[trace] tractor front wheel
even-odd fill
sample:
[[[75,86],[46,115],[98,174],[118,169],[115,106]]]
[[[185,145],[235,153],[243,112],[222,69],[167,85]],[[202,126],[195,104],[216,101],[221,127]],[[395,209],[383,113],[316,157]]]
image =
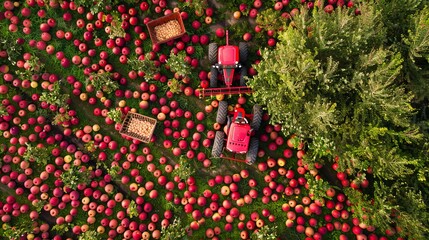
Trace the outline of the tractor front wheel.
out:
[[[217,158],[221,156],[223,150],[224,138],[224,132],[222,131],[217,131],[215,137],[212,150],[212,157]]]
[[[209,54],[208,52],[210,64],[213,65],[217,63],[218,59],[218,47],[217,43],[210,43],[209,46]]]
[[[254,163],[256,160],[259,146],[259,142],[257,138],[256,137],[252,137],[254,138],[251,138],[248,151],[246,155],[246,163],[250,165]]]
[[[246,81],[245,77],[247,76],[247,68],[244,66],[242,66],[240,73],[240,86],[246,86]]]
[[[251,127],[254,131],[258,131],[258,130],[260,127],[262,120],[263,111],[261,106],[256,104],[256,105],[253,106],[253,118],[251,123]]]
[[[248,44],[245,42],[240,42],[239,44],[240,58],[240,62],[243,63],[247,62],[248,56]]]
[[[227,118],[228,110],[228,103],[225,101],[220,101],[218,107],[218,109],[216,118],[216,122],[222,125],[225,124]]]

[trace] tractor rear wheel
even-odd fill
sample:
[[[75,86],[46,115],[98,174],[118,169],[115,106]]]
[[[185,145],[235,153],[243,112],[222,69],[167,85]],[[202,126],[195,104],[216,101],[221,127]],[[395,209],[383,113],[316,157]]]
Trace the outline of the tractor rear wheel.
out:
[[[247,76],[247,68],[244,66],[242,66],[240,73],[240,86],[246,86],[246,81],[245,77]]]
[[[224,138],[224,132],[222,131],[217,131],[215,137],[212,150],[212,157],[217,158],[221,156],[223,150]]]
[[[248,44],[245,42],[240,42],[239,45],[240,57],[240,61],[241,63],[245,63],[247,61],[248,57]]]
[[[217,68],[213,67],[211,68],[210,81],[210,87],[212,88],[216,88],[218,84],[218,72]]]
[[[251,138],[248,151],[246,155],[246,163],[250,165],[254,163],[256,160],[259,146],[259,142],[257,138],[256,137],[252,137],[254,138]]]
[[[210,43],[209,46],[209,51],[208,55],[209,59],[211,65],[216,64],[218,60],[218,47],[217,43]]]
[[[216,118],[216,122],[222,125],[225,124],[227,118],[228,110],[228,103],[225,101],[220,101],[218,107],[218,109]]]
[[[256,105],[253,106],[253,110],[252,115],[253,113],[253,118],[251,124],[250,123],[251,128],[255,131],[259,131],[258,130],[260,127],[262,120],[263,111],[261,106],[256,104]]]

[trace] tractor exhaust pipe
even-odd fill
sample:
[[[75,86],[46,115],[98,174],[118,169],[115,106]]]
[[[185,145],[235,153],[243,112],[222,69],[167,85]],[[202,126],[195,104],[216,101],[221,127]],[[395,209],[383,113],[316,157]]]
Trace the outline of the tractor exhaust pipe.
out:
[[[229,45],[229,32],[230,31],[226,30],[226,45]]]

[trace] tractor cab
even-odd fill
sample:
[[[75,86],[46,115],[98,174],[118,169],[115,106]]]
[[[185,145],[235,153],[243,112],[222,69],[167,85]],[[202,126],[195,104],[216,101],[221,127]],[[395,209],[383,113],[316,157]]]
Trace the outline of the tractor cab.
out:
[[[250,140],[252,133],[252,129],[248,121],[245,117],[245,112],[243,108],[236,108],[234,111],[234,115],[232,120],[229,126],[227,136],[228,136],[227,140],[226,149],[231,152],[241,154],[245,154],[248,150]]]

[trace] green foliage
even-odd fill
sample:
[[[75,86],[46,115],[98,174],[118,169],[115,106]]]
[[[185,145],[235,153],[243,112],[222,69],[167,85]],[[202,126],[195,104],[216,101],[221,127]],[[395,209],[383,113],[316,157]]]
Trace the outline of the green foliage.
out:
[[[91,153],[96,151],[97,147],[95,144],[96,143],[92,140],[86,143],[84,143],[85,148],[88,152],[92,152]]]
[[[47,201],[45,200],[38,200],[34,203],[33,204],[33,205],[36,211],[40,214],[45,204],[47,204]]]
[[[177,94],[181,93],[182,92],[181,89],[182,83],[181,85],[180,81],[174,78],[172,79],[170,79],[168,83],[169,89],[172,93]]]
[[[27,143],[26,144],[26,150],[23,156],[23,159],[26,161],[31,162],[35,162],[37,166],[38,166],[42,167],[46,165],[51,155],[50,151],[46,148],[43,148],[35,147]]]
[[[194,12],[200,13],[202,14],[204,13],[204,9],[206,9],[208,5],[207,2],[207,0],[194,0],[190,1],[179,1],[179,7],[184,8],[188,8]]]
[[[404,237],[407,236],[412,239],[427,239],[427,234],[429,233],[428,208],[426,204],[423,199],[422,194],[419,190],[412,189],[404,184],[397,183],[394,189],[396,194],[400,196],[392,200],[400,206],[404,206],[406,208],[400,210],[397,214],[397,224],[403,230],[398,234]]]
[[[362,5],[363,15],[357,17],[343,9],[338,8],[334,14],[327,14],[322,11],[313,11],[311,19],[305,9],[294,22],[293,27],[289,27],[279,35],[280,41],[274,51],[263,51],[261,63],[253,67],[260,73],[250,82],[251,88],[256,89],[254,96],[257,101],[267,103],[268,112],[272,115],[272,121],[282,123],[287,135],[295,133],[300,137],[310,141],[310,150],[307,160],[316,160],[322,157],[331,157],[334,150],[341,156],[354,157],[354,147],[360,145],[368,136],[368,129],[374,127],[384,127],[396,138],[391,140],[392,144],[414,142],[422,138],[409,121],[415,111],[411,106],[413,95],[407,92],[403,86],[397,84],[403,61],[400,55],[382,47],[382,41],[385,36],[385,31],[382,27],[380,13],[367,5]]]
[[[85,232],[84,231],[81,235],[80,233],[78,240],[98,240],[100,239],[100,235],[97,231],[93,230],[89,230]]]
[[[110,22],[110,27],[109,38],[111,39],[120,38],[124,37],[126,33],[124,28],[121,27],[121,20],[119,16],[119,14],[115,14],[111,23]]]
[[[416,13],[428,4],[428,0],[378,0],[376,6],[381,11],[384,24],[387,31],[387,38],[388,43],[396,44],[396,43],[400,42],[402,37],[407,34],[408,29],[410,29],[411,21],[410,16]]]
[[[171,51],[170,56],[168,60],[167,61],[168,66],[169,66],[171,71],[178,74],[180,76],[185,77],[190,75],[192,70],[190,65],[185,62],[186,53],[183,51],[182,51],[177,54],[177,55],[172,52]]]
[[[25,65],[27,65],[28,66],[24,69],[26,70],[17,70],[16,73],[22,80],[27,79],[31,79],[31,78],[33,74],[37,74],[44,70],[44,65],[36,55],[32,54],[30,57],[30,59],[26,60]]]
[[[374,198],[370,199],[361,192],[351,188],[345,189],[345,192],[352,203],[353,216],[358,218],[361,222],[371,226],[377,226],[383,231],[390,229],[394,226],[398,226],[402,230],[398,234],[403,237],[407,236],[411,239],[428,239],[425,234],[429,234],[428,223],[428,210],[426,205],[423,200],[420,192],[409,188],[406,184],[399,182],[395,182],[392,186],[387,186],[382,182],[374,184]]]
[[[107,117],[108,117],[117,123],[123,122],[122,121],[122,119],[123,115],[121,110],[119,109],[110,109],[108,113],[107,112]]]
[[[122,169],[118,166],[116,165],[114,166],[113,166],[109,168],[107,168],[108,174],[109,174],[113,177],[111,178],[115,178],[118,177],[120,169]]]
[[[61,235],[63,235],[70,230],[70,228],[69,224],[63,224],[59,225],[57,224],[53,226],[52,229],[54,231],[58,234]]]
[[[150,56],[151,57],[150,53],[146,53],[143,61],[136,58],[130,58],[127,63],[131,68],[132,70],[145,72],[144,73],[144,79],[147,81],[151,80],[156,73],[160,71],[159,67],[156,67],[154,61],[150,60]]]
[[[41,108],[37,108],[35,112],[34,113],[38,115],[36,116],[43,116],[47,119],[50,119],[52,116],[53,112],[48,108],[45,109]]]
[[[414,174],[414,167],[418,165],[418,159],[412,159],[406,155],[398,153],[399,150],[395,148],[389,150],[383,147],[379,147],[375,149],[379,150],[375,159],[374,168],[374,175],[387,180],[393,180]]]
[[[106,7],[112,6],[118,4],[118,3],[135,4],[139,2],[135,0],[121,0],[123,1],[117,0],[105,0],[101,1],[91,0],[74,0],[77,6],[82,6],[90,8],[90,10],[92,14],[96,14],[99,12],[101,12],[106,11]]]
[[[184,237],[185,235],[185,229],[180,218],[176,217],[177,218],[174,218],[173,222],[168,225],[168,227],[162,226],[161,233],[161,240],[167,240],[180,239]]]
[[[18,60],[22,59],[22,55],[21,54],[23,50],[22,49],[22,45],[16,43],[16,38],[6,34],[2,34],[2,36],[0,36],[0,46],[2,46],[0,49],[5,50],[6,50],[7,54],[7,59],[10,64],[15,65]]]
[[[165,205],[165,209],[168,210],[170,210],[174,212],[174,213],[178,213],[179,214],[182,210],[179,205],[177,205],[172,202],[167,202]]]
[[[134,200],[132,200],[129,205],[128,210],[127,208],[127,213],[131,219],[132,218],[135,217],[139,215],[137,208],[137,206]]]
[[[252,6],[254,1],[252,0],[230,0],[228,1],[223,1],[220,8],[219,9],[219,13],[221,14],[222,18],[228,19],[231,17],[230,12],[231,11],[235,11],[240,10],[236,7],[239,6],[241,4],[245,4],[248,6]],[[248,16],[249,12],[251,8],[247,6],[246,10],[245,10],[241,12],[243,16]],[[229,12],[229,16],[228,14]]]
[[[277,238],[277,226],[273,226],[266,225],[251,234],[251,240],[276,240]]]
[[[424,199],[424,195],[415,190],[415,186],[425,186],[420,180],[425,179],[428,159],[427,148],[422,146],[427,142],[427,132],[422,131],[422,122],[418,125],[413,122],[416,114],[415,100],[423,98],[423,94],[415,95],[404,78],[408,73],[410,62],[397,45],[386,45],[387,32],[389,28],[384,26],[385,19],[377,3],[369,2],[358,5],[363,14],[357,16],[348,8],[337,8],[331,15],[315,8],[311,13],[304,9],[283,32],[278,32],[279,42],[274,50],[262,50],[262,62],[253,66],[258,73],[249,84],[254,90],[253,96],[257,102],[266,104],[272,122],[281,123],[286,135],[296,134],[297,138],[308,143],[308,150],[304,159],[306,163],[325,162],[339,156],[339,171],[349,171],[353,177],[372,167],[375,179],[375,196],[350,191],[346,193],[356,207],[357,215],[375,215],[370,224],[387,229],[393,226],[397,226],[410,232],[427,232],[421,227],[427,225],[428,215],[419,215],[397,196],[403,191],[415,194],[416,199]],[[421,14],[414,16],[414,24],[407,42],[410,47],[411,58],[414,62],[427,64],[429,21],[429,11],[425,8]],[[320,192],[323,196],[324,182],[309,180],[310,189],[315,193]],[[405,218],[390,218],[391,210],[398,212]],[[413,69],[421,74],[426,74],[425,68],[420,66]],[[393,191],[388,188],[394,188],[397,194],[387,197]],[[427,211],[422,204],[419,211]]]
[[[316,135],[314,135],[312,139],[308,141],[308,147],[309,151],[313,154],[308,154],[304,155],[303,160],[307,163],[316,163],[314,162],[324,163],[326,159],[333,159],[334,157],[333,152],[335,152],[335,147],[334,143],[327,138],[322,136]],[[294,138],[297,139],[299,138]]]
[[[61,89],[61,85],[62,81],[61,80],[54,83],[53,84],[53,88],[52,90],[48,92],[46,91],[42,92],[42,93],[39,100],[44,101],[50,104],[67,109],[68,109],[69,106],[67,102],[69,98],[69,95],[64,93]]]
[[[266,31],[271,30],[276,31],[286,26],[286,21],[279,20],[281,16],[280,11],[277,11],[272,8],[267,8],[259,13],[257,16],[256,20],[256,24],[264,30]]]
[[[108,94],[109,94],[118,89],[119,87],[119,83],[111,79],[111,74],[108,72],[99,72],[97,73],[91,73],[89,77],[88,77],[86,81],[86,85],[92,84],[93,85],[95,90],[98,91],[102,91]]]
[[[414,15],[411,22],[411,26],[408,31],[408,36],[404,40],[404,44],[408,49],[407,54],[403,54],[408,58],[406,76],[411,89],[416,95],[417,100],[421,101],[425,99],[429,98],[429,84],[427,80],[429,76],[429,8],[425,7],[420,13]]]
[[[247,22],[245,19],[240,19],[237,24],[233,24],[225,28],[229,30],[229,39],[230,43],[238,43],[239,41],[243,41],[242,37],[245,33],[249,32],[249,29],[253,27],[251,25],[248,20]],[[222,39],[214,38],[213,41],[217,42],[219,46],[224,45],[226,40]],[[260,34],[256,34],[258,35],[254,35],[255,39],[264,39],[265,42],[267,40],[266,35]],[[251,45],[248,47],[252,47]],[[251,55],[248,57],[252,57]],[[230,15],[227,16],[230,17]]]
[[[429,25],[428,27],[429,21],[429,8],[425,8],[418,14],[413,17],[414,21],[412,27],[408,32],[410,36],[404,40],[409,45],[409,49],[410,57],[414,60],[417,58],[424,58],[429,61]]]
[[[2,143],[0,145],[0,154],[4,154],[7,150],[6,151],[5,145],[6,144]]]
[[[305,177],[309,186],[308,190],[312,200],[322,200],[326,198],[330,200],[330,196],[329,198],[326,193],[329,188],[331,188],[331,186],[328,182],[323,180],[323,179],[316,180],[315,177],[308,173],[305,176]]]
[[[82,170],[79,166],[72,165],[69,170],[63,172],[60,176],[61,179],[65,186],[75,190],[79,184],[88,184],[90,181],[90,172],[86,170]]]
[[[23,218],[16,224],[11,226],[9,223],[5,223],[2,225],[3,231],[3,236],[9,239],[14,240],[20,239],[22,235],[33,232],[33,224],[32,224],[30,219],[28,218]]]
[[[253,67],[260,73],[254,77],[252,81],[248,81],[249,85],[255,90],[253,96],[257,101],[266,103],[268,112],[272,117],[272,121],[283,124],[287,136],[297,132],[303,135],[304,131],[300,130],[301,126],[297,120],[300,114],[303,112],[301,108],[304,104],[302,97],[306,95],[303,91],[308,83],[300,79],[314,79],[316,68],[318,64],[314,59],[313,55],[305,46],[305,41],[298,31],[288,27],[286,31],[281,33],[280,37],[285,39],[277,45],[276,52],[267,50],[262,51],[262,61]],[[283,106],[279,109],[277,106]]]
[[[187,180],[195,171],[191,165],[186,159],[185,157],[181,156],[179,162],[179,167],[174,169],[172,173],[173,175],[180,176],[178,177],[182,180]]]
[[[365,123],[374,121],[372,118],[376,117],[378,121],[386,121],[398,126],[405,127],[409,127],[409,118],[414,114],[414,110],[411,106],[411,101],[414,96],[410,93],[406,93],[404,87],[396,85],[402,66],[402,60],[399,54],[394,55],[389,51],[381,49],[377,49],[366,55],[362,55],[357,65],[359,67],[353,77],[353,82],[357,89],[360,102],[355,106],[361,111],[355,113],[359,119]],[[371,118],[366,118],[365,116],[371,116]]]
[[[117,165],[113,165],[109,167],[108,167],[106,163],[101,161],[98,161],[96,164],[97,169],[99,169],[106,170],[108,174],[113,178],[111,179],[117,179],[117,178],[119,175],[121,168]]]
[[[5,107],[4,106],[0,106],[0,117],[7,116],[9,115],[8,112],[7,112]]]
[[[65,122],[69,121],[71,118],[71,117],[68,113],[64,112],[66,113],[60,113],[58,112],[54,117],[52,123],[52,124],[57,125],[61,125]]]

